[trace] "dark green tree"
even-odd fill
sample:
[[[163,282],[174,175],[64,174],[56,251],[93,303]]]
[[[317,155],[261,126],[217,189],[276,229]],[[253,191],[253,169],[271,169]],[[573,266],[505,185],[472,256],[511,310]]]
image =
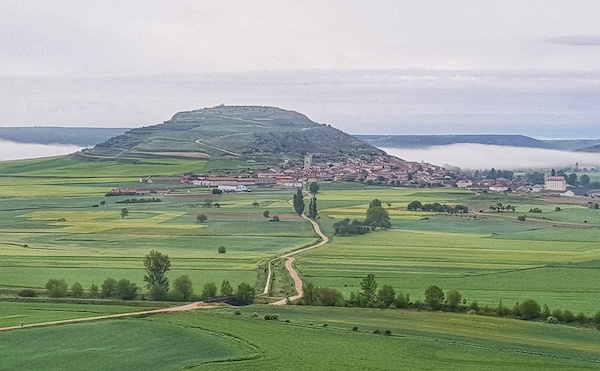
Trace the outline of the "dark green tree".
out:
[[[196,222],[202,223],[206,221],[208,219],[207,215],[203,214],[200,214],[196,216]]]
[[[376,292],[377,288],[377,284],[374,277],[374,274],[369,274],[361,281],[360,285],[361,289],[361,293],[363,297],[367,304],[375,301]]]
[[[407,210],[412,211],[417,211],[422,209],[422,203],[419,201],[416,200],[411,202],[407,205]]]
[[[302,215],[304,211],[305,206],[304,203],[302,190],[299,187],[296,193],[293,197],[293,206],[295,211],[298,215]]]
[[[146,274],[143,279],[146,283],[146,287],[150,288],[155,285],[162,286],[167,292],[169,288],[169,282],[166,274],[170,268],[170,261],[167,254],[164,255],[156,250],[151,250],[145,257],[143,262],[146,269]]]
[[[312,282],[309,282],[305,284],[303,288],[304,294],[302,298],[302,303],[305,305],[314,305],[317,303],[318,297],[317,293],[317,289]]]
[[[534,319],[539,318],[541,313],[541,309],[539,305],[535,300],[531,299],[527,299],[519,305],[519,309],[520,315],[522,319]]]
[[[238,286],[235,295],[237,304],[244,305],[252,304],[254,300],[255,294],[255,289],[247,283],[243,282]]]
[[[217,288],[214,282],[208,282],[210,283],[206,283],[203,287],[203,290],[201,295],[201,299],[204,300],[217,296]]]
[[[121,217],[124,218],[128,215],[129,212],[127,208],[122,208],[120,212]]]
[[[80,298],[84,296],[84,290],[82,286],[79,282],[75,282],[71,287],[71,294],[73,297]]]
[[[451,290],[453,291],[448,292],[446,299],[447,304],[449,305],[452,311],[456,310],[462,299],[462,296],[459,291],[455,290]]]
[[[97,298],[99,295],[99,289],[97,285],[95,284],[91,284],[89,291],[89,297],[92,298]]]
[[[67,294],[68,285],[64,279],[51,279],[46,283],[45,288],[49,297],[56,298],[65,297]]]
[[[234,293],[233,287],[230,285],[229,281],[225,280],[221,283],[220,294],[223,296],[232,296]]]
[[[114,296],[117,281],[111,277],[107,277],[101,285],[101,291],[100,296],[103,298],[109,298]]]
[[[435,310],[440,308],[443,301],[445,297],[444,292],[438,286],[432,285],[425,290],[425,302],[430,308]]]
[[[178,293],[181,297],[183,301],[189,301],[193,294],[193,286],[189,276],[183,275],[173,280],[173,286],[172,290]]]
[[[590,177],[586,174],[584,174],[580,176],[579,179],[580,184],[586,186],[590,183]]]
[[[316,182],[312,182],[309,186],[309,191],[313,197],[315,197],[319,190],[319,186]]]
[[[132,300],[136,298],[138,289],[137,285],[135,283],[131,283],[129,280],[122,278],[116,283],[115,287],[114,296],[120,299],[127,300]]]
[[[269,210],[264,210],[263,213],[263,217],[265,218],[269,218],[269,214],[270,214]]]
[[[576,173],[572,173],[568,175],[567,179],[567,183],[570,185],[575,186],[579,184],[578,177]]]
[[[374,228],[378,227],[382,229],[387,229],[391,227],[391,225],[388,211],[383,208],[380,200],[374,198],[370,203],[368,208],[366,212],[366,218],[364,224]]]
[[[318,218],[317,217],[318,212],[317,209],[317,201],[316,197],[311,197],[309,205],[309,212],[308,214],[309,218],[314,219]]]
[[[150,288],[147,295],[150,300],[157,301],[162,301],[167,300],[168,296],[168,292],[167,291],[163,286],[157,284],[153,284]]]
[[[396,294],[395,291],[392,286],[387,285],[383,285],[381,289],[377,292],[377,301],[381,303],[385,308],[387,308],[392,304],[394,303],[395,298]]]

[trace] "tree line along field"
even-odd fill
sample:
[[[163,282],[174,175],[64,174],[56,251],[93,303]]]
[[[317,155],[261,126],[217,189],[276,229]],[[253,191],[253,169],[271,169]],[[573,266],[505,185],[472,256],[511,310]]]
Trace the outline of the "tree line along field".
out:
[[[423,291],[430,285],[436,285],[446,290],[459,290],[467,300],[494,307],[501,303],[510,307],[526,299],[533,299],[554,309],[559,308],[592,315],[600,309],[600,272],[598,263],[600,259],[600,229],[598,223],[590,220],[600,220],[600,212],[581,205],[560,205],[560,211],[556,211],[557,205],[541,204],[538,198],[509,199],[517,207],[515,212],[499,212],[475,209],[471,215],[439,215],[433,212],[407,211],[405,206],[412,201],[449,203],[480,207],[483,201],[461,191],[435,190],[383,190],[374,192],[388,210],[392,221],[392,229],[359,236],[336,236],[330,244],[299,256],[296,265],[304,279],[318,286],[336,288],[347,297],[351,291],[359,291],[359,282],[369,273],[375,274],[379,285],[392,285],[397,291],[410,295],[411,299],[423,301]],[[334,222],[344,218],[354,219],[363,216],[367,205],[366,191],[323,191],[319,198],[321,223],[327,232]],[[545,210],[540,214],[527,213],[534,206]],[[493,206],[499,201],[491,196],[484,202]],[[517,215],[527,215],[526,222],[517,222]]]
[[[329,369],[334,370],[367,369],[384,370],[395,369],[496,370],[517,369],[522,370],[597,369],[600,358],[600,333],[571,327],[464,314],[351,308],[288,306],[276,308],[260,305],[237,308],[223,308],[156,316],[37,328],[0,333],[0,351],[3,355],[2,369],[77,369],[96,370],[111,368],[168,370],[175,369],[232,369],[239,370],[274,369]]]

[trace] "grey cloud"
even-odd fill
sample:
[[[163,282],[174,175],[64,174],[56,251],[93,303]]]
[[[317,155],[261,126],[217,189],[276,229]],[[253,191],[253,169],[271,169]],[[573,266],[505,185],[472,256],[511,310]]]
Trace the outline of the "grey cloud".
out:
[[[546,40],[548,42],[554,44],[568,45],[575,46],[600,46],[600,35],[572,35],[568,36],[564,36],[550,39]]]

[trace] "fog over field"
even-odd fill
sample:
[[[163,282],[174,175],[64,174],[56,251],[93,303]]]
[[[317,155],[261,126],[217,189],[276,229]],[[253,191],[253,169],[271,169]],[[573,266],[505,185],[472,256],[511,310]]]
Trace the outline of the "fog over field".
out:
[[[72,153],[81,150],[81,147],[72,145],[46,145],[27,143],[18,143],[4,140],[0,140],[0,160],[8,160],[23,159],[64,155]]]
[[[510,170],[531,169],[536,170],[554,168],[571,167],[578,163],[580,167],[600,166],[600,153],[571,152],[565,151],[529,148],[474,144],[454,144],[442,146],[435,146],[424,148],[380,148],[390,154],[409,161],[426,162],[438,165],[448,165],[457,166],[463,169],[488,169],[492,168]]]

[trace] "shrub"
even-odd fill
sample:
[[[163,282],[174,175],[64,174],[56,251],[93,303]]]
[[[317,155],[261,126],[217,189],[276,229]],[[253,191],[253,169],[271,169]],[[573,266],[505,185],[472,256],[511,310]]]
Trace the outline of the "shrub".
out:
[[[585,324],[588,320],[587,316],[582,312],[580,312],[576,317],[576,321],[581,324]]]
[[[270,213],[269,210],[264,210],[263,212],[263,216],[264,218],[268,218]]]
[[[280,220],[279,216],[275,215],[271,217],[270,221],[275,222],[279,222]]]
[[[389,336],[390,334],[391,336],[391,331],[389,330],[385,330],[384,334]]]
[[[265,320],[273,320],[278,321],[279,319],[279,315],[277,314],[266,314],[264,317]]]
[[[226,249],[225,246],[220,246],[218,249],[218,253],[222,253],[220,254],[226,253]]]
[[[575,321],[575,317],[573,313],[571,311],[567,310],[565,310],[562,315],[562,319],[564,322],[569,323]]]
[[[19,291],[18,290],[17,295],[20,297],[37,297],[37,293],[34,290],[30,289],[23,289]]]
[[[479,311],[480,308],[477,301],[472,301],[474,302],[471,302],[469,309],[470,307],[470,310],[476,311],[475,312]]]
[[[594,323],[600,325],[600,311],[598,311],[593,318]]]
[[[546,323],[553,324],[557,324],[559,322],[557,318],[553,316],[548,316],[545,321]]]
[[[251,317],[255,318],[259,316],[257,312],[253,312],[251,316]]]
[[[352,329],[352,331],[358,331],[358,327],[356,326],[355,325]]]
[[[223,192],[222,190],[217,188],[213,188],[212,190],[212,194],[222,194]]]
[[[372,332],[375,334],[381,334],[381,331],[378,329],[377,329]]]
[[[234,312],[235,315],[240,315],[243,313],[238,309],[237,308]]]

